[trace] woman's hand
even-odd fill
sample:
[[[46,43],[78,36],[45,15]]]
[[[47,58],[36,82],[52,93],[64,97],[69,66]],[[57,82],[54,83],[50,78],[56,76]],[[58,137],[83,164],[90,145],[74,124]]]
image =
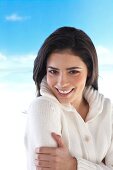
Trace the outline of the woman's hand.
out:
[[[61,136],[58,135],[54,133],[52,133],[52,137],[54,138],[57,143],[58,147],[54,148],[55,147],[44,147],[36,148],[36,158],[35,160],[36,170],[77,170],[77,162],[76,158],[73,158],[69,153],[68,149],[64,143],[61,137]]]

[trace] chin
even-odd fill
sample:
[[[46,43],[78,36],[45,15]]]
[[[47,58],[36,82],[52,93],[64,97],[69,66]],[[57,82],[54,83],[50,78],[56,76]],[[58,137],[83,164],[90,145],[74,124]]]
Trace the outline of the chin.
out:
[[[60,103],[63,104],[69,104],[71,102],[67,99],[61,99],[57,98]]]

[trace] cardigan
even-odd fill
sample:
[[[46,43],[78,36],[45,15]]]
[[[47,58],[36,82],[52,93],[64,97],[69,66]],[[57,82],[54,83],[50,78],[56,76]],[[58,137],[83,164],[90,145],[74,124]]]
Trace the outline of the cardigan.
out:
[[[37,170],[34,163],[35,157],[35,148],[38,147],[45,146],[52,147],[56,147],[57,145],[55,141],[51,136],[51,132],[54,132],[60,135],[63,139],[68,148],[71,155],[77,159],[77,170],[113,170],[113,107],[110,100],[106,98],[91,86],[85,88],[84,93],[84,97],[89,104],[89,111],[86,117],[85,122],[75,108],[70,104],[65,105],[60,103],[50,90],[48,86],[45,77],[42,81],[40,90],[41,96],[34,99],[30,105],[27,112],[27,123],[26,130],[25,141],[27,152],[27,170]],[[102,163],[103,158],[106,164]]]

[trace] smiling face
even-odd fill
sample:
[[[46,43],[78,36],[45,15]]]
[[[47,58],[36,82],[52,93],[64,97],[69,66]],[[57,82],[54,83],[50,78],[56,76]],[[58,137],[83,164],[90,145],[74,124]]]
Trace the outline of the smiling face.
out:
[[[83,91],[85,87],[88,73],[87,67],[85,63],[83,62],[79,56],[77,56],[70,52],[65,50],[66,51],[53,53],[49,56],[47,63],[47,83],[49,86],[49,87],[53,93],[61,103],[70,103],[74,105],[74,106],[79,105],[83,98]]]

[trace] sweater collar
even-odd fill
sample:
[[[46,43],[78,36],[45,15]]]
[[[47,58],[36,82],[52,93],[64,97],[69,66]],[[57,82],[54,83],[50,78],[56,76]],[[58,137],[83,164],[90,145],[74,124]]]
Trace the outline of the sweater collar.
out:
[[[87,101],[89,104],[89,111],[86,118],[86,121],[90,120],[95,117],[96,117],[102,112],[104,100],[104,96],[101,94],[91,86],[87,87],[84,90],[84,97]],[[47,86],[46,76],[45,76],[42,81],[41,84],[40,93],[43,97],[44,96],[48,97],[54,100],[63,107],[63,109],[67,110],[68,111],[72,111],[73,109],[75,110],[71,104],[66,104],[68,105],[61,104],[53,94],[50,89],[48,85]]]
[[[86,122],[87,121],[97,117],[102,111],[103,109],[104,102],[104,98],[103,94],[101,94],[91,86],[90,86],[86,88],[84,92],[84,96],[87,101],[89,104],[89,111],[86,118]]]
[[[55,100],[56,100],[58,99],[54,96],[47,83],[46,76],[42,79],[42,80],[40,88],[40,92],[41,96],[45,96],[51,98]]]

